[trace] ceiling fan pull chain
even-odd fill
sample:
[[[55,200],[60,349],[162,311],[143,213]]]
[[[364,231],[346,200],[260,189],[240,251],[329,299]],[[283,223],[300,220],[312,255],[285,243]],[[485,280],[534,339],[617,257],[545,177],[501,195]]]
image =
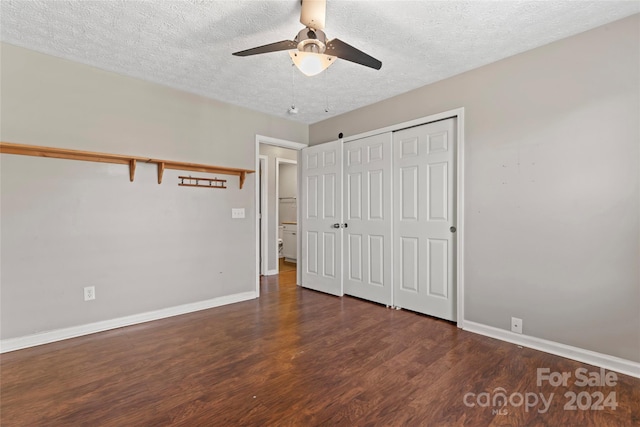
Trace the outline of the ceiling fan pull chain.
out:
[[[295,107],[296,103],[296,93],[295,89],[296,85],[296,77],[294,69],[293,71],[293,66],[291,66],[291,108]]]
[[[288,110],[288,113],[293,115],[298,113],[298,110],[295,104],[295,69],[294,71],[295,64],[293,63],[291,64],[292,70],[292,81],[291,79],[292,85],[291,104]]]
[[[327,91],[325,91],[325,113],[328,113],[329,111],[329,105],[328,96],[329,92]],[[329,71],[328,67],[325,71],[325,88],[328,87],[328,77]]]
[[[325,91],[325,113],[328,113],[329,111],[328,91]],[[325,78],[324,76],[325,81],[324,84],[325,88],[328,87],[328,75],[329,69],[325,70]]]
[[[292,64],[291,67],[292,88],[292,101],[291,108],[295,109],[295,75],[294,64]]]

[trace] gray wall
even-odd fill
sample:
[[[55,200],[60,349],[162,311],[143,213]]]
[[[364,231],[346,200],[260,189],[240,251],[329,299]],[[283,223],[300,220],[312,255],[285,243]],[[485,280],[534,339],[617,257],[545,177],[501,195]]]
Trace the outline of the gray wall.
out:
[[[463,106],[466,114],[465,180],[465,319],[508,330],[511,316],[522,317],[525,334],[640,362],[640,64],[640,18],[635,16],[607,25],[310,126],[310,145],[333,140],[338,132],[352,135]]]
[[[276,165],[276,159],[279,158],[293,160],[297,160],[298,151],[264,144],[260,144],[259,148],[260,154],[268,157],[268,174],[267,179],[268,191],[267,189],[268,196],[267,205],[268,219],[267,246],[268,250],[267,257],[267,269],[273,271],[277,270],[278,262],[278,256],[276,243],[277,239],[277,233],[278,219],[276,216],[276,205],[278,202],[276,199],[276,181],[275,177]],[[291,139],[294,142],[302,142],[302,141]]]
[[[177,187],[177,176],[190,172],[166,171],[162,186],[156,183],[156,167],[138,164],[135,182],[130,183],[127,166],[19,156],[1,155],[1,339],[5,339],[129,315],[244,292],[255,290],[255,175],[249,175],[243,189],[239,191],[237,177],[226,176],[228,189],[217,190]],[[136,155],[216,165],[255,169],[255,134],[307,143],[309,127],[208,99],[8,45],[2,43],[1,84],[1,140],[11,142]],[[96,285],[96,301],[83,302],[83,286]],[[231,207],[245,207],[247,219],[231,220]]]

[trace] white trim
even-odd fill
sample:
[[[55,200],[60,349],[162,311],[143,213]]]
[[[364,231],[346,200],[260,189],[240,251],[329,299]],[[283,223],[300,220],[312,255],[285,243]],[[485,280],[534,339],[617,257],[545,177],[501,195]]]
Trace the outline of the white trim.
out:
[[[279,273],[278,269],[274,269],[272,270],[267,270],[264,275],[266,276],[277,275]]]
[[[464,107],[458,108],[435,114],[400,123],[358,134],[352,136],[344,137],[342,140],[343,143],[367,137],[389,132],[392,132],[445,119],[456,117],[464,117]]]
[[[296,284],[301,287],[302,279],[303,262],[301,249],[302,247],[302,229],[301,225],[302,215],[302,203],[301,188],[303,184],[302,179],[302,168],[299,166],[302,165],[303,155],[302,149],[297,152],[297,164],[299,165],[297,169],[297,181],[298,181],[296,197],[297,205],[297,223],[296,232],[297,242],[296,246],[297,250],[296,257]]]
[[[267,187],[268,181],[268,156],[263,155],[259,155],[258,165],[261,168],[256,170],[260,176],[260,187],[256,207],[258,207],[261,203],[261,217],[259,220],[258,225],[262,225],[261,227],[257,227],[261,233],[259,240],[261,244],[259,248],[258,260],[262,256],[262,262],[259,268],[259,274],[265,274],[268,270],[268,254],[267,250],[268,234],[268,191]],[[259,288],[255,291],[259,293]],[[263,174],[259,174],[261,170]],[[262,198],[259,195],[261,192]]]
[[[308,145],[302,143],[256,134],[255,143],[256,169],[259,167],[259,151],[260,144],[269,145],[298,150],[298,159],[300,159],[300,150],[308,146]],[[256,268],[256,293],[259,298],[260,292],[260,277],[259,260],[260,256],[259,249],[259,244],[260,240],[258,234],[258,219],[256,214],[255,236],[256,242],[256,258],[255,262]],[[259,199],[258,188],[256,185],[255,192],[255,198],[256,202],[254,208],[257,212],[257,204]],[[298,185],[298,191],[297,200],[300,200],[300,189]],[[300,283],[300,269],[298,269],[298,283]],[[272,274],[272,270],[267,270],[266,275]],[[276,230],[276,237],[277,235],[277,228]],[[296,234],[299,236],[299,232]]]
[[[157,310],[123,317],[55,330],[19,337],[0,340],[0,354],[21,349],[45,344],[95,333],[118,328],[166,318],[225,305],[257,298],[256,292],[245,292],[211,299]]]
[[[259,228],[258,205],[260,202],[259,186],[255,184],[255,192],[254,196],[255,200],[254,206],[255,228],[254,227],[255,239],[255,247],[256,251],[255,258],[255,291],[257,296],[260,297],[260,276],[261,272],[260,259],[261,254],[260,251],[260,237],[258,232]],[[260,161],[259,141],[257,134],[254,148],[255,162],[255,167],[256,173],[259,173]],[[262,197],[265,197],[264,192]]]
[[[464,201],[464,172],[465,136],[464,132],[465,126],[465,111],[463,107],[456,110],[451,111],[455,113],[457,128],[456,138],[457,148],[457,160],[456,164],[457,172],[457,182],[456,219],[457,225],[456,237],[457,249],[456,258],[457,268],[456,272],[457,294],[457,308],[456,312],[457,326],[461,329],[464,321],[464,246],[465,227],[464,214],[465,210]]]
[[[640,363],[568,345],[556,342],[517,333],[470,321],[464,321],[463,326],[463,330],[475,333],[508,342],[581,362],[600,367],[638,378],[640,378]]]
[[[263,144],[276,146],[286,148],[299,150],[308,146],[305,144],[266,136],[256,135],[256,142],[259,144]]]

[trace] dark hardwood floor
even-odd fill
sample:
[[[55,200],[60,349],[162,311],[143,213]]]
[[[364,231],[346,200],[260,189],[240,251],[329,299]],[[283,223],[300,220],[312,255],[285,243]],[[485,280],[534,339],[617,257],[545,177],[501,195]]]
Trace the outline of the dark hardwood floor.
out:
[[[589,372],[599,372],[598,368],[459,330],[450,323],[405,311],[396,311],[350,297],[339,298],[295,287],[295,269],[262,280],[262,298],[1,355],[0,419],[2,426],[268,426],[489,426],[640,426],[640,380],[617,373],[616,386],[576,386],[574,371],[584,366]],[[584,408],[587,402],[615,392],[617,408],[565,410],[567,392],[581,394],[578,403]],[[551,373],[571,372],[567,386],[536,385],[536,368],[548,368]],[[550,405],[519,405],[521,397],[533,403],[534,393],[548,400],[553,392]],[[510,399],[506,406],[492,406],[501,391]]]
[[[284,258],[279,258],[279,272],[282,273],[294,270],[295,271],[297,267],[296,263],[289,262],[284,260]]]

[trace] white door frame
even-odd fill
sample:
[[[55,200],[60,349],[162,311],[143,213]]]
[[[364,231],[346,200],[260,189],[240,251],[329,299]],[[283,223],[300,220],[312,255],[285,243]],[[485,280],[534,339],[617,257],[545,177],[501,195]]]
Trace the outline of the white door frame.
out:
[[[464,146],[465,139],[464,130],[464,107],[460,107],[455,109],[378,129],[346,137],[341,141],[346,142],[383,133],[391,132],[450,118],[456,118],[456,141],[457,145],[456,164],[457,172],[456,193],[457,229],[456,233],[457,241],[456,264],[457,306],[456,320],[458,328],[463,328],[464,317],[464,234],[465,230],[464,221]]]
[[[258,173],[262,172],[259,176],[260,184],[258,200],[256,207],[260,206],[261,217],[260,217],[258,222],[260,226],[257,230],[260,230],[259,242],[260,246],[258,247],[259,251],[258,256],[261,261],[259,272],[260,275],[265,275],[268,269],[266,252],[267,236],[268,214],[268,200],[267,196],[268,170],[268,156],[259,155],[259,169],[255,169]],[[262,196],[260,199],[260,192]]]
[[[289,159],[276,157],[275,184],[275,196],[276,204],[275,209],[276,225],[277,228],[279,224],[279,208],[280,204],[279,191],[279,168],[281,163],[290,164],[298,164],[297,160],[291,160]],[[278,254],[278,244],[276,238],[275,247],[276,254]],[[296,210],[298,205],[297,203],[298,199],[298,189],[296,192]],[[276,270],[279,274],[279,259],[276,265]],[[276,227],[276,233],[279,231]],[[299,235],[297,231],[296,236]],[[298,217],[298,215],[295,216]]]
[[[255,143],[255,168],[259,171],[260,161],[260,152],[259,148],[260,144],[276,146],[284,148],[293,149],[298,151],[298,159],[299,161],[301,149],[308,146],[302,143],[256,134]],[[256,275],[256,296],[260,297],[260,246],[260,237],[257,231],[259,228],[257,209],[259,201],[259,189],[257,185],[255,187],[255,194],[254,215],[256,220],[255,227],[255,237],[256,253],[255,257]],[[296,234],[298,237],[298,259],[300,256],[299,252],[300,244],[300,235],[299,230]],[[297,269],[297,283],[300,284],[300,269]],[[298,192],[296,196],[299,201],[300,198],[300,189],[298,186]],[[298,167],[298,183],[300,180],[300,170]],[[300,204],[298,204],[298,217],[300,217]],[[269,193],[264,192],[263,199]],[[277,227],[273,232],[277,235]]]

